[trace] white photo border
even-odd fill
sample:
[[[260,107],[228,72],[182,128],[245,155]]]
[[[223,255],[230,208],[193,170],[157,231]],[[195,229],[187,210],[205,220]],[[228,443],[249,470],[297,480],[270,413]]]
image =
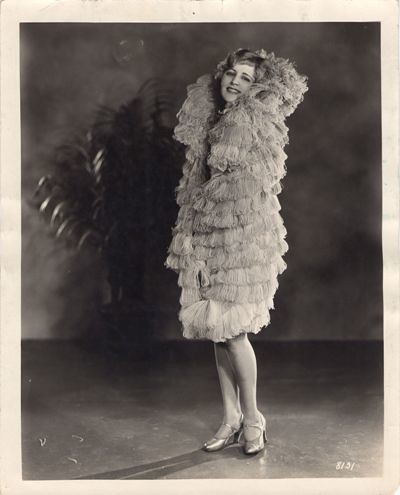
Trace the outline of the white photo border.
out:
[[[44,494],[97,493],[114,494],[158,492],[189,495],[198,493],[239,494],[246,493],[303,494],[394,494],[399,484],[400,450],[399,421],[400,414],[399,399],[399,331],[400,327],[399,310],[399,140],[398,2],[393,0],[95,0],[4,0],[1,4],[1,184],[1,451],[1,494]],[[382,225],[384,305],[384,470],[382,478],[331,478],[250,480],[246,479],[141,480],[113,480],[32,481],[22,480],[21,467],[21,359],[21,187],[19,41],[19,23],[26,22],[217,22],[381,22],[382,138],[382,192],[383,204]]]

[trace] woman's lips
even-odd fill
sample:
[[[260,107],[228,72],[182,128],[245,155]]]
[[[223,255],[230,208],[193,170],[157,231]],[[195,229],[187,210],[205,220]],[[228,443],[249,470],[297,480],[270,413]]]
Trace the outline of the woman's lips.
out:
[[[229,87],[227,87],[226,90],[231,93],[235,94],[239,94],[241,92],[235,88]]]

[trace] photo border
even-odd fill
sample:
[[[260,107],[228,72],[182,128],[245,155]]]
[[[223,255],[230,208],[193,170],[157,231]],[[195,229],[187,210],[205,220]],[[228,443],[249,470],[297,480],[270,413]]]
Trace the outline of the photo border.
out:
[[[393,494],[399,486],[400,445],[399,428],[399,355],[399,279],[399,137],[398,3],[394,0],[140,0],[4,0],[1,4],[1,103],[1,211],[1,439],[1,480],[0,493],[5,494],[41,494],[102,493],[117,495],[125,493],[154,493],[158,492],[188,495],[198,493],[238,494],[246,493],[303,494]],[[21,190],[20,84],[19,65],[19,23],[26,22],[217,22],[381,22],[382,134],[382,229],[384,320],[384,469],[382,478],[355,478],[231,479],[153,480],[76,480],[34,481],[22,480],[21,451]]]

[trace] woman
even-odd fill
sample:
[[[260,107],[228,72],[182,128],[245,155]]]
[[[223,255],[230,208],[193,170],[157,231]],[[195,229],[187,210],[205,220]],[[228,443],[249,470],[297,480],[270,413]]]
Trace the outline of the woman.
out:
[[[270,322],[269,310],[273,308],[273,298],[278,286],[277,277],[287,267],[281,256],[287,251],[286,232],[279,212],[280,207],[277,195],[281,190],[280,181],[286,173],[284,147],[288,141],[284,119],[293,112],[307,90],[306,77],[298,74],[291,62],[260,50],[237,49],[218,64],[214,75],[204,75],[188,87],[188,96],[177,116],[179,120],[173,136],[186,146],[186,160],[183,166],[183,174],[176,191],[179,211],[165,265],[179,274],[178,283],[181,289],[179,318],[182,324],[184,337],[191,339],[207,339],[213,342],[222,396],[224,416],[220,427],[213,437],[204,444],[205,451],[217,451],[238,440],[243,432],[245,454],[255,454],[263,449],[267,438],[265,418],[257,407],[256,387],[257,373],[256,358],[247,334],[258,332]]]

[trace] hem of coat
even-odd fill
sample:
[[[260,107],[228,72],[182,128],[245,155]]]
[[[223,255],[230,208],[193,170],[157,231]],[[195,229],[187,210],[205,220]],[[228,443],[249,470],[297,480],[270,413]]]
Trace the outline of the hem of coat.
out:
[[[228,336],[219,339],[213,338],[210,334],[210,336],[205,335],[201,335],[191,330],[186,330],[184,329],[183,333],[183,337],[188,340],[209,341],[216,343],[224,343],[231,339],[240,336],[238,335],[246,334],[250,333],[255,334],[259,333],[266,325],[263,325],[258,328],[250,330],[240,330],[237,332],[233,332]]]
[[[269,311],[274,308],[272,306],[268,307],[267,303],[265,303],[264,314],[257,314],[244,326],[240,326],[236,327],[232,326],[226,331],[218,337],[214,334],[219,333],[213,326],[207,326],[200,328],[198,326],[192,325],[188,319],[182,317],[182,311],[188,307],[180,309],[179,316],[179,320],[181,321],[183,330],[183,337],[190,340],[208,340],[216,343],[225,342],[230,339],[237,337],[242,334],[252,333],[256,334],[269,325],[270,321],[270,316]],[[207,305],[212,302],[218,304],[219,301],[204,299],[193,304],[198,304]]]

